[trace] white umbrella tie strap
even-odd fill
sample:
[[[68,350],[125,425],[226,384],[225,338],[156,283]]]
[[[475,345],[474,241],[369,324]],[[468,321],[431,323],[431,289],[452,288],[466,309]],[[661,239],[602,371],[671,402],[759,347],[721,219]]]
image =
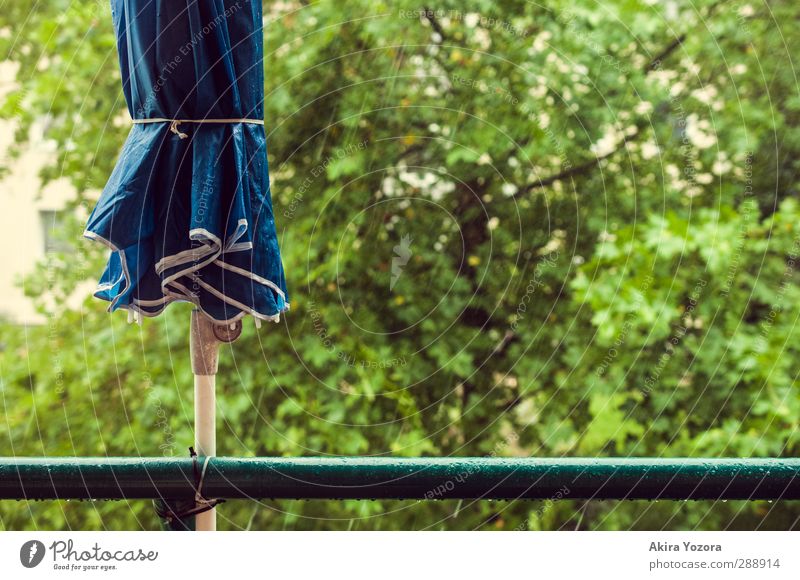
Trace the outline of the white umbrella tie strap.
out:
[[[213,508],[216,504],[224,502],[224,500],[216,499],[209,499],[204,497],[202,493],[202,488],[208,465],[211,457],[206,455],[198,483],[197,484],[195,496],[195,501],[201,509],[201,511],[206,511]],[[193,458],[196,465],[197,458],[196,453]]]
[[[145,119],[134,119],[132,124],[169,123],[171,132],[175,134],[181,139],[186,139],[188,135],[180,131],[178,127],[181,123],[204,124],[228,124],[243,123],[260,125],[264,125],[264,121],[259,119],[239,118],[207,119],[178,119],[156,118],[147,118]]]
[[[188,511],[187,515],[195,515],[213,509],[218,503],[224,503],[225,499],[208,499],[203,496],[202,491],[204,480],[211,457],[206,455],[203,465],[202,470],[198,470],[197,459],[198,456],[193,447],[189,447],[190,455],[193,461],[193,470],[196,484],[195,491],[195,507]]]

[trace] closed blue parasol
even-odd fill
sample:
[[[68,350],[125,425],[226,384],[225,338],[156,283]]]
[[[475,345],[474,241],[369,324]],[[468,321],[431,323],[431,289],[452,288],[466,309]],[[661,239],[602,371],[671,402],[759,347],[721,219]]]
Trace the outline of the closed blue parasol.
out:
[[[89,219],[84,236],[103,243],[113,250],[95,295],[111,302],[109,311],[121,308],[147,316],[157,316],[172,301],[190,301],[214,323],[233,323],[249,313],[256,318],[276,321],[289,305],[270,195],[263,112],[264,85],[261,2],[246,0],[111,0],[124,92],[133,125],[116,166]]]
[[[127,309],[133,318],[159,315],[173,300],[195,303],[191,326],[191,348],[195,401],[195,448],[205,462],[198,472],[196,503],[190,510],[165,504],[162,509],[170,521],[196,517],[196,530],[215,530],[215,501],[202,496],[203,479],[211,456],[216,454],[215,417],[215,379],[219,344],[235,340],[241,332],[240,318],[248,314],[259,320],[277,320],[289,306],[270,195],[263,112],[264,87],[261,1],[252,0],[111,0],[125,98],[133,125],[116,166],[88,222],[84,235],[113,250],[95,296],[111,302],[109,310]]]

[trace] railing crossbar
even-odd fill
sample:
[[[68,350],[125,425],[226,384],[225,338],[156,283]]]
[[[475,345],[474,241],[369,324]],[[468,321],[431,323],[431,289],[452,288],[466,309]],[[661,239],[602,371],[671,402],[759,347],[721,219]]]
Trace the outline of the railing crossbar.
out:
[[[288,458],[250,458],[216,457],[209,460],[201,492],[207,498],[236,499],[501,499],[644,499],[699,500],[736,499],[755,500],[800,499],[800,459],[648,459],[581,458],[561,459],[493,458],[402,458],[370,457]],[[182,500],[196,497],[196,465],[190,458],[86,458],[0,458],[0,499],[163,499]]]

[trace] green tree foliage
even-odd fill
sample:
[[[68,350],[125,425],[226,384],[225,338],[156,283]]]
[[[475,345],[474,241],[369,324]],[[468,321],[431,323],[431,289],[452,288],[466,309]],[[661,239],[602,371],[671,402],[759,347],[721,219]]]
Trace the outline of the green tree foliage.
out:
[[[797,456],[800,407],[797,388],[800,216],[797,198],[800,98],[792,57],[800,50],[799,7],[791,0],[769,2],[624,0],[613,2],[441,1],[427,10],[415,2],[342,1],[265,3],[266,107],[274,201],[293,303],[285,322],[246,334],[222,355],[219,448],[226,455],[383,454],[437,456]],[[191,377],[187,357],[188,308],[174,305],[165,316],[137,328],[88,299],[79,313],[58,308],[75,283],[100,273],[101,251],[75,240],[77,254],[48,256],[30,290],[48,316],[48,325],[24,329],[4,327],[0,372],[3,416],[0,455],[181,455],[191,440]],[[66,175],[81,191],[80,206],[106,180],[127,129],[108,8],[102,3],[10,0],[0,14],[0,54],[21,66],[1,112],[18,121],[17,136],[22,144],[33,121],[44,117],[59,156],[45,176]],[[318,529],[788,528],[796,525],[799,507],[758,502],[575,502],[566,493],[560,502],[230,502],[221,508],[221,528]],[[0,523],[7,528],[135,528],[156,526],[149,504],[3,504]],[[78,222],[65,236],[78,239]]]

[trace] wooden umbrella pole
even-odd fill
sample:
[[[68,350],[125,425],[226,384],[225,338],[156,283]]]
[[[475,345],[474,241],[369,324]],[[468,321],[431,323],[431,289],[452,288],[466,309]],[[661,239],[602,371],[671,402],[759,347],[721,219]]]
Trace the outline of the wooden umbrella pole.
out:
[[[190,345],[194,385],[195,439],[195,450],[200,457],[216,457],[216,407],[215,384],[218,367],[219,344],[232,342],[238,338],[242,329],[241,321],[228,325],[216,324],[198,310],[193,310],[191,320]],[[196,515],[194,528],[198,531],[216,531],[216,510],[212,509]]]

